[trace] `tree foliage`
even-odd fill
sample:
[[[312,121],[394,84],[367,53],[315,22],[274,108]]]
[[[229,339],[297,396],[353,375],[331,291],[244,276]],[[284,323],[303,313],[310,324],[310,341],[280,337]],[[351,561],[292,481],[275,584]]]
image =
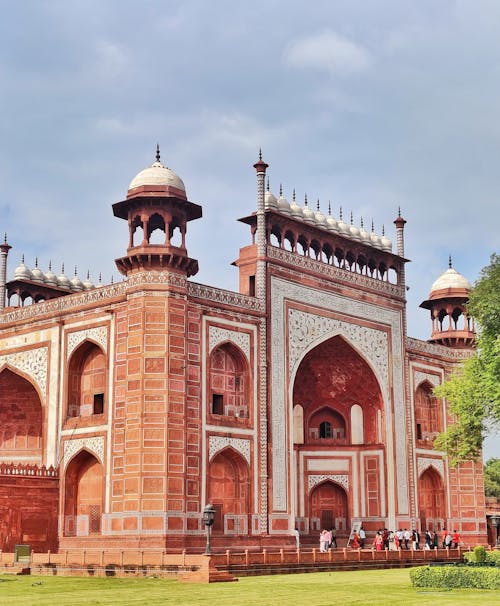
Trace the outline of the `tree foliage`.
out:
[[[444,432],[437,437],[434,444],[436,448],[446,451],[452,464],[457,464],[463,461],[477,459],[480,453],[485,435],[500,426],[500,256],[495,254],[491,256],[490,264],[482,270],[480,278],[471,291],[467,309],[469,316],[475,318],[477,333],[475,354],[461,364],[460,368],[455,372],[440,386],[435,389],[436,395],[447,399],[450,411],[455,416],[455,422]]]
[[[500,458],[492,458],[487,461],[484,468],[485,492],[486,496],[495,497],[500,500]]]

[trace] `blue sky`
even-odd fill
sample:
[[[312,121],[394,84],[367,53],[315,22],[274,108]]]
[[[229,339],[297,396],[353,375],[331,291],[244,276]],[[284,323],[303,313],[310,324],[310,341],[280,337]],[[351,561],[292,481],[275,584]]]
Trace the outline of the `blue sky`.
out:
[[[399,205],[408,222],[405,231],[408,286],[408,329],[410,336],[428,339],[431,327],[427,312],[418,308],[434,280],[446,269],[450,253],[455,268],[473,283],[493,252],[499,252],[500,199],[500,4],[495,0],[456,1],[412,0],[317,0],[311,3],[271,0],[250,2],[186,0],[27,0],[3,3],[0,30],[0,136],[0,227],[13,247],[9,259],[10,276],[24,254],[31,268],[37,255],[43,271],[51,260],[56,274],[64,261],[67,275],[77,265],[79,275],[119,279],[113,260],[124,254],[128,240],[126,223],[112,216],[111,204],[122,199],[133,176],[153,161],[156,142],[160,143],[163,161],[184,179],[189,199],[203,205],[204,217],[189,226],[187,245],[190,255],[200,260],[196,281],[237,290],[237,269],[229,265],[250,240],[248,228],[235,220],[255,210],[254,164],[260,146],[269,167],[271,188],[277,194],[281,182],[288,198],[295,187],[299,199],[318,200],[324,213],[330,200],[335,215],[341,205],[359,223],[361,217],[394,240],[394,219]]]

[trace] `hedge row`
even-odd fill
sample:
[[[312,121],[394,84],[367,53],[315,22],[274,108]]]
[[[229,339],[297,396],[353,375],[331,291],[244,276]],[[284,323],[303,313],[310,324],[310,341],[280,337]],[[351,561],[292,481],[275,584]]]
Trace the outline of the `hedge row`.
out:
[[[470,568],[466,566],[426,566],[410,569],[410,579],[414,587],[427,587],[452,589],[457,588],[496,589],[500,589],[500,569],[496,568]]]
[[[478,546],[471,552],[467,552],[463,554],[466,562],[471,563],[482,563],[495,564],[496,566],[500,566],[500,551],[487,551],[484,547]]]

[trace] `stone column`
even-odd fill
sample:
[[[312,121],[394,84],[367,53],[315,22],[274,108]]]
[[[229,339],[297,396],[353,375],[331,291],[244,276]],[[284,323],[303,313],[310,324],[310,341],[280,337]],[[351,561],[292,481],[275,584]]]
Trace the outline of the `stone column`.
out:
[[[4,242],[0,246],[0,310],[4,309],[5,307],[6,292],[5,288],[6,284],[7,266],[7,261],[8,251],[12,248],[7,242],[7,238],[6,233],[4,237]]]

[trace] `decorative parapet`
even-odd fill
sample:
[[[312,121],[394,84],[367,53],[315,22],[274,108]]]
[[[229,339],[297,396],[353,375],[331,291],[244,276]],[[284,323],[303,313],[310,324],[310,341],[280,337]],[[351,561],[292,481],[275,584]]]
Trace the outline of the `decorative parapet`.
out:
[[[96,288],[92,290],[60,297],[43,302],[36,303],[28,306],[14,309],[10,309],[0,314],[0,325],[18,321],[33,319],[37,319],[42,316],[64,312],[86,305],[100,305],[103,301],[117,297],[124,296],[126,284],[124,281],[120,283]]]
[[[314,272],[332,280],[344,282],[348,284],[366,288],[392,296],[404,298],[405,291],[403,286],[394,284],[347,270],[307,257],[269,245],[267,248],[267,257],[281,261],[292,266]]]
[[[196,283],[188,282],[188,293],[190,297],[201,299],[234,307],[253,312],[265,312],[264,302],[254,297],[234,292],[207,286]]]
[[[474,352],[470,350],[456,349],[437,344],[431,343],[417,339],[408,337],[406,340],[406,349],[427,355],[440,356],[459,361],[464,360],[472,356]]]
[[[33,464],[0,463],[0,476],[18,476],[41,477],[59,478],[59,472],[58,468],[42,466],[38,466]]]

